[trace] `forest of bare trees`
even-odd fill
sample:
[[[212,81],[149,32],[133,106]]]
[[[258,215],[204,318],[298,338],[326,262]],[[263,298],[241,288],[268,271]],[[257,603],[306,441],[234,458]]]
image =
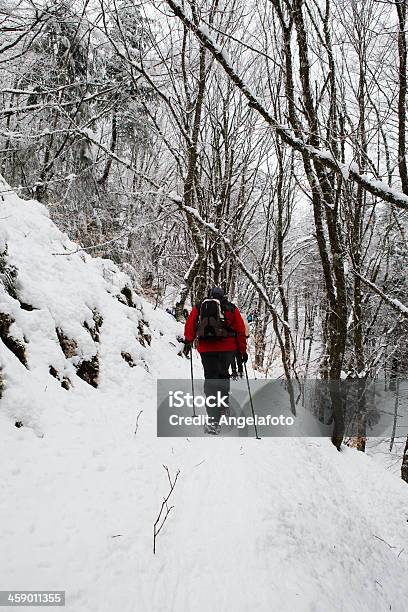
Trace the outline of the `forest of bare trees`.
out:
[[[343,378],[368,381],[382,378],[389,389],[408,374],[407,210],[408,206],[407,132],[407,0],[161,0],[0,0],[0,143],[1,174],[23,197],[36,199],[47,205],[53,220],[92,254],[112,258],[128,272],[138,288],[157,306],[173,306],[177,319],[202,298],[211,282],[222,286],[243,311],[255,311],[252,363],[262,376],[282,373],[295,404],[295,383],[308,376],[336,382]],[[331,398],[336,424],[332,442],[339,448],[345,434],[335,391]],[[362,451],[367,438],[364,402],[359,415],[359,434],[354,443]],[[407,482],[408,449],[406,445],[402,475]]]

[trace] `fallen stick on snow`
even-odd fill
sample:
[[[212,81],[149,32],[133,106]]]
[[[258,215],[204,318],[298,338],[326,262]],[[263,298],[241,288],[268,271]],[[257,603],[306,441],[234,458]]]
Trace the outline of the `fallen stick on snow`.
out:
[[[143,409],[141,409],[138,414],[137,417],[135,427],[134,435],[138,434],[137,433],[138,428],[139,424],[139,419],[142,413],[143,413]]]
[[[172,480],[167,466],[163,465],[164,469],[166,470],[170,486],[170,490],[166,498],[164,498],[157,518],[154,524],[153,533],[153,554],[157,553],[156,552],[156,539],[174,506],[168,506],[168,501],[175,487],[180,471],[178,470],[175,477],[173,481]],[[160,524],[161,517],[164,510],[165,510],[165,514]]]

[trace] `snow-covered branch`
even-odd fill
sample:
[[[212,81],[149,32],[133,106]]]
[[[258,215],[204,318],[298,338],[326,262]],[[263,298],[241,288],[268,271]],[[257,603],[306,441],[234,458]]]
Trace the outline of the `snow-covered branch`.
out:
[[[368,287],[375,293],[396,312],[401,315],[406,319],[408,319],[408,308],[397,299],[392,298],[383,292],[378,286],[368,279],[364,277],[353,269],[353,273]]]
[[[328,151],[320,150],[307,144],[304,140],[295,136],[292,130],[278,122],[262,102],[253,92],[245,81],[234,68],[230,59],[220,46],[211,36],[206,27],[198,25],[188,16],[181,5],[175,0],[165,0],[173,12],[210,52],[223,68],[230,79],[240,90],[247,99],[250,107],[255,109],[276,132],[281,137],[283,141],[294,149],[302,153],[306,153],[316,162],[342,176],[351,179],[369,193],[404,210],[408,210],[408,196],[389,186],[383,181],[374,180],[367,175],[359,174],[357,165],[353,163],[343,163],[338,160]]]

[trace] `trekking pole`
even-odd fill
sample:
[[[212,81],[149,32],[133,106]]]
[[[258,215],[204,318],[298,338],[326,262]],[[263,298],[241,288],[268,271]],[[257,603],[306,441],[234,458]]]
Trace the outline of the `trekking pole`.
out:
[[[246,377],[247,385],[250,401],[253,419],[254,419],[254,425],[256,437],[256,439],[261,439],[258,434],[256,423],[256,418],[253,403],[252,396],[250,388],[248,375],[247,371],[246,362],[244,362],[244,366]]]
[[[195,407],[195,401],[194,384],[193,365],[193,348],[191,345],[190,354],[190,361],[191,381],[192,392],[193,402],[193,414],[194,418],[196,416]]]

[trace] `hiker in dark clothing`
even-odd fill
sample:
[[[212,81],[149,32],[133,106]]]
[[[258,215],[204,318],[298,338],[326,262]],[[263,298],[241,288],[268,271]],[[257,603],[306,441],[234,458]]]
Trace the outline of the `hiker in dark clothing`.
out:
[[[234,354],[231,365],[231,374],[230,378],[231,378],[236,381],[239,378],[243,378],[243,364],[240,352],[237,350]]]
[[[194,306],[185,324],[185,351],[188,355],[194,340],[202,361],[205,379],[204,390],[206,397],[217,396],[217,391],[223,396],[228,396],[230,387],[229,380],[229,369],[237,349],[243,361],[247,362],[248,356],[246,350],[246,332],[244,322],[238,309],[235,305],[228,301],[222,289],[214,286],[209,292],[208,296],[201,304]],[[209,433],[217,434],[220,430],[219,422],[221,414],[220,408],[207,406],[207,413],[211,420],[211,425],[206,426],[205,431]]]

